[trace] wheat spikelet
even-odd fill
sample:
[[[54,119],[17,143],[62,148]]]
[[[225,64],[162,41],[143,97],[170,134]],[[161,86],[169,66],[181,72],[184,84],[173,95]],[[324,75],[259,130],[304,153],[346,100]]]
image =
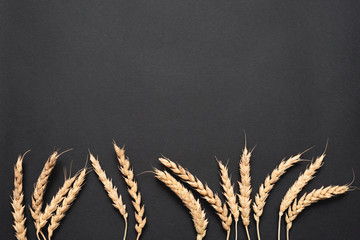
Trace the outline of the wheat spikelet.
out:
[[[25,153],[23,156],[19,156],[16,163],[14,167],[14,187],[11,205],[13,209],[12,216],[13,214],[14,222],[13,227],[15,231],[15,235],[17,239],[18,240],[27,240],[27,238],[26,234],[27,230],[25,226],[26,219],[24,215],[24,211],[25,207],[23,204],[24,195],[23,190],[23,172],[22,174],[23,169],[22,164]]]
[[[128,214],[126,211],[126,206],[123,202],[122,200],[122,196],[118,193],[117,188],[113,185],[112,180],[107,178],[105,171],[101,168],[99,161],[90,153],[90,160],[92,164],[94,170],[98,176],[99,179],[102,183],[106,192],[113,203],[112,205],[117,209],[123,217],[125,222],[125,226],[124,235],[123,239],[125,240],[126,239],[127,227],[127,220]]]
[[[268,175],[265,180],[263,184],[262,183],[260,187],[258,192],[255,197],[255,200],[253,204],[254,218],[257,224],[257,231],[258,239],[260,240],[260,233],[259,226],[260,218],[263,213],[263,210],[270,192],[273,188],[275,184],[286,171],[296,163],[297,163],[302,160],[300,158],[302,154],[303,153],[300,153],[283,161],[272,171],[271,175]]]
[[[35,228],[37,229],[37,236],[39,240],[40,219],[41,209],[42,209],[44,193],[48,182],[49,177],[55,165],[58,158],[61,154],[60,153],[59,155],[57,151],[50,155],[50,156],[46,162],[44,167],[36,183],[32,197],[32,206],[30,209],[31,215],[34,221]]]
[[[232,219],[231,214],[228,215],[228,211],[225,202],[224,205],[216,193],[215,195],[212,190],[208,186],[203,184],[200,180],[192,175],[189,171],[185,169],[181,166],[173,162],[169,159],[163,158],[159,158],[160,162],[178,176],[185,182],[198,192],[214,209],[222,222],[222,226],[227,232],[227,239],[229,238],[230,230]]]
[[[114,141],[113,144],[115,151],[116,152],[118,161],[120,165],[119,169],[122,174],[125,181],[128,186],[128,191],[133,200],[132,203],[135,210],[135,218],[137,222],[138,223],[134,226],[138,234],[136,239],[139,239],[143,229],[146,223],[146,218],[143,218],[145,209],[144,205],[141,206],[141,195],[139,191],[138,193],[138,186],[136,181],[135,180],[134,176],[133,169],[130,168],[130,163],[129,159],[125,156],[125,151],[123,148],[119,148]]]
[[[239,185],[240,194],[238,194],[239,201],[240,207],[240,211],[242,220],[245,227],[248,239],[250,239],[249,231],[248,230],[248,226],[250,222],[250,218],[251,202],[250,195],[252,190],[251,187],[250,166],[251,151],[248,151],[246,144],[245,145],[241,158],[239,165],[240,171],[240,175],[241,179],[238,183]]]
[[[280,240],[280,234],[281,218],[283,214],[291,204],[292,202],[306,185],[309,181],[313,179],[316,172],[323,164],[323,160],[325,156],[325,154],[323,154],[317,158],[304,172],[305,173],[301,174],[291,187],[289,189],[282,200],[281,204],[280,205],[279,215],[278,236],[278,240]]]
[[[221,161],[217,161],[220,169],[221,185],[223,189],[223,193],[227,201],[230,211],[232,214],[234,218],[235,224],[235,239],[237,239],[237,225],[239,218],[240,213],[239,211],[239,207],[237,201],[236,196],[234,192],[234,187],[231,182],[231,179],[228,174],[228,169],[227,167],[223,165]]]
[[[55,229],[59,227],[60,223],[60,222],[65,216],[65,214],[71,206],[71,205],[75,200],[80,191],[81,190],[85,180],[87,168],[85,167],[80,173],[77,177],[73,184],[73,185],[68,192],[67,196],[63,199],[62,204],[57,208],[55,213],[51,218],[50,223],[48,227],[48,239],[50,240],[52,236]]]
[[[200,240],[204,238],[206,234],[206,229],[208,222],[206,218],[204,210],[202,210],[199,200],[196,200],[192,193],[188,190],[179,182],[166,171],[161,171],[155,168],[155,174],[158,179],[164,183],[168,187],[181,199],[185,206],[189,209],[192,216],[195,228],[197,232],[197,240]]]
[[[76,179],[78,175],[77,173],[76,175],[70,178],[66,179],[62,187],[58,190],[57,194],[53,197],[50,203],[51,204],[46,205],[45,209],[43,213],[40,213],[40,218],[38,227],[37,232],[39,233],[43,227],[47,224],[49,218],[52,217],[53,213],[57,210],[58,207],[62,202],[71,188],[72,185]]]

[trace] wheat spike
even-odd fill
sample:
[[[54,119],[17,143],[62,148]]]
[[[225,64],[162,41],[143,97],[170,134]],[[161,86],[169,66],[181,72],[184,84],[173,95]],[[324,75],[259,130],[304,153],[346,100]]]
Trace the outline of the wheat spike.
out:
[[[130,168],[130,163],[129,159],[125,156],[125,152],[124,148],[119,148],[114,141],[113,144],[117,157],[119,164],[120,164],[119,169],[122,174],[125,181],[128,187],[128,190],[129,194],[133,200],[132,203],[135,210],[135,218],[137,222],[138,223],[134,226],[138,234],[137,236],[137,240],[139,239],[142,232],[142,230],[145,226],[146,222],[146,218],[143,218],[145,209],[144,205],[141,206],[141,195],[139,191],[138,190],[138,186],[136,181],[135,180],[134,176],[133,169]]]
[[[36,183],[32,197],[32,208],[30,208],[31,215],[34,221],[35,228],[36,228],[37,237],[39,240],[40,224],[40,216],[43,203],[43,199],[45,190],[48,182],[49,177],[55,165],[57,160],[61,154],[60,153],[59,155],[57,151],[54,151],[50,156],[46,162],[44,167]]]
[[[214,194],[212,190],[205,184],[205,186],[199,179],[194,176],[187,170],[178,164],[177,164],[166,158],[159,158],[159,160],[164,166],[168,168],[185,182],[198,192],[214,209],[222,222],[222,226],[227,232],[227,239],[229,238],[230,232],[230,228],[232,221],[231,213],[228,216],[228,210],[224,202],[224,205],[216,193]]]
[[[58,228],[60,224],[60,222],[65,216],[65,214],[71,206],[72,203],[74,202],[82,187],[85,182],[85,180],[87,168],[85,167],[80,173],[77,177],[73,184],[73,185],[68,192],[67,196],[63,199],[62,204],[57,208],[55,213],[51,218],[50,223],[48,227],[48,239],[50,240],[53,235],[54,230]]]
[[[265,180],[263,184],[262,183],[260,187],[258,192],[255,197],[255,200],[253,204],[254,218],[256,222],[257,226],[257,231],[258,239],[260,240],[260,233],[259,226],[260,218],[263,213],[263,210],[270,192],[273,188],[275,184],[286,171],[296,163],[297,163],[302,160],[300,158],[303,153],[300,153],[283,161],[272,171],[271,175],[268,175]]]
[[[208,224],[205,214],[204,210],[202,210],[199,200],[196,200],[192,193],[188,190],[179,182],[166,171],[162,171],[155,169],[156,178],[157,178],[161,181],[168,187],[181,199],[185,206],[189,209],[192,216],[195,228],[197,232],[197,240],[200,240],[204,238],[206,234],[206,228]]]
[[[235,239],[237,239],[237,225],[239,218],[240,213],[239,208],[237,201],[236,196],[234,192],[234,187],[232,183],[231,182],[231,178],[229,177],[228,170],[227,166],[224,166],[221,161],[218,160],[218,164],[220,169],[221,185],[223,189],[223,194],[225,197],[231,213],[232,213],[235,223]]]
[[[26,153],[22,156],[19,156],[16,163],[14,167],[14,187],[11,205],[13,209],[12,216],[13,214],[14,222],[13,227],[15,231],[15,235],[17,239],[18,240],[27,240],[27,230],[25,226],[26,219],[24,215],[24,211],[25,207],[23,204],[24,197],[23,188],[23,166],[22,168],[23,158]]]
[[[278,240],[280,240],[281,222],[281,218],[283,214],[291,204],[292,202],[306,185],[309,181],[313,179],[316,172],[323,165],[323,161],[326,154],[322,154],[322,155],[316,158],[315,162],[314,162],[305,170],[303,174],[301,174],[291,187],[289,189],[282,200],[281,204],[280,205],[279,215],[278,234]]]
[[[287,223],[287,239],[289,240],[289,231],[292,226],[292,223],[298,215],[299,214],[308,206],[320,200],[328,199],[334,197],[334,196],[343,194],[350,190],[350,186],[348,185],[344,185],[340,186],[334,186],[322,187],[319,189],[315,189],[309,193],[305,193],[298,201],[295,199],[292,205],[288,209],[288,211],[286,215],[285,214],[285,219]]]
[[[239,182],[238,181],[240,194],[238,194],[239,201],[240,207],[240,211],[242,220],[245,227],[248,239],[250,240],[250,236],[249,234],[248,227],[250,223],[250,218],[251,202],[250,195],[252,190],[251,187],[250,166],[250,160],[252,152],[253,151],[248,151],[248,150],[245,142],[245,147],[244,147],[240,162],[239,163],[240,175],[241,179]]]
[[[125,222],[125,227],[123,239],[125,240],[126,239],[127,229],[127,220],[128,214],[126,211],[126,205],[122,202],[122,197],[119,193],[118,195],[117,187],[114,186],[111,179],[108,179],[105,172],[101,167],[99,162],[90,152],[90,160],[92,164],[93,168],[99,179],[102,183],[106,192],[113,203],[112,205],[117,209],[123,217]]]

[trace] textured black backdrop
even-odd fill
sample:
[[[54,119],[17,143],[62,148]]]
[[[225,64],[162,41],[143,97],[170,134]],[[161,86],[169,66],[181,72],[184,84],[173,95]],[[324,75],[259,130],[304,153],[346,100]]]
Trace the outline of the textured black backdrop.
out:
[[[113,138],[121,145],[126,144],[127,153],[137,174],[160,166],[157,159],[162,154],[182,164],[217,191],[221,192],[215,155],[224,161],[228,161],[233,180],[239,179],[237,163],[244,143],[243,129],[247,134],[249,147],[256,146],[251,163],[253,196],[266,176],[282,159],[315,145],[313,149],[304,155],[308,159],[318,156],[324,149],[328,137],[329,143],[325,164],[315,179],[306,187],[306,191],[325,185],[348,183],[352,178],[352,168],[360,176],[359,72],[360,56],[360,1],[290,1],[148,0],[144,1],[52,0],[7,1],[0,2],[1,60],[0,154],[1,158],[0,234],[2,239],[14,239],[10,204],[13,176],[12,168],[18,154],[33,149],[24,160],[26,205],[30,204],[33,187],[45,161],[54,148],[75,149],[61,157],[50,180],[46,195],[47,202],[63,182],[63,169],[73,163],[73,172],[85,165],[88,149],[98,156],[103,167],[122,193],[129,210],[129,239],[135,239],[133,210],[117,165],[111,143]],[[83,190],[55,233],[54,239],[122,239],[123,219],[112,206],[95,174],[91,171]],[[359,191],[354,191],[342,197],[317,204],[303,212],[295,222],[291,234],[291,239],[360,239]],[[195,239],[195,233],[190,216],[179,200],[149,173],[137,176],[149,221],[141,239]],[[288,188],[308,163],[301,163],[289,171],[276,186],[270,196],[261,221],[263,239],[275,239],[279,203]],[[225,235],[216,216],[206,203],[202,201],[209,220],[207,239],[225,239]],[[34,228],[27,208],[26,213],[29,238],[34,239]],[[255,221],[250,224],[251,235],[255,240]],[[240,225],[240,239],[245,239],[244,229]],[[360,181],[356,179],[354,184],[360,186]]]

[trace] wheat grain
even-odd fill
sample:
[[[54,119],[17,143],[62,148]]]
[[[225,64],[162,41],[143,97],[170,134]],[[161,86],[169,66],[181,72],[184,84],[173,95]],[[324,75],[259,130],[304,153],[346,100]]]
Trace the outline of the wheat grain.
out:
[[[155,174],[158,179],[164,183],[168,187],[181,199],[185,206],[189,209],[192,216],[195,228],[197,232],[197,240],[200,240],[204,238],[206,234],[206,228],[208,224],[205,214],[204,210],[202,210],[199,200],[196,200],[192,193],[166,171],[161,171],[155,168]]]
[[[138,186],[136,181],[135,180],[134,176],[133,169],[130,168],[130,163],[129,159],[125,156],[125,152],[124,148],[119,148],[114,141],[113,144],[115,151],[116,152],[118,161],[120,165],[119,169],[122,174],[125,181],[128,187],[128,191],[133,200],[132,203],[135,210],[135,218],[137,222],[138,223],[134,226],[138,234],[137,236],[137,240],[139,239],[142,232],[142,230],[145,226],[146,222],[146,218],[143,218],[145,209],[144,205],[141,206],[141,195],[139,191],[138,193]]]
[[[250,166],[250,160],[252,151],[248,151],[248,150],[245,143],[245,145],[239,164],[240,174],[241,179],[239,182],[238,181],[240,194],[238,194],[239,201],[240,207],[240,211],[242,220],[245,227],[248,239],[250,240],[250,236],[249,234],[248,227],[250,222],[250,218],[251,202],[250,195],[252,190],[251,187]]]
[[[295,199],[292,205],[288,208],[288,212],[285,217],[285,219],[287,223],[287,239],[289,240],[289,231],[292,226],[292,223],[295,219],[305,208],[306,207],[320,200],[328,199],[334,197],[334,196],[343,194],[350,190],[350,186],[348,185],[343,185],[341,186],[334,186],[322,187],[319,189],[315,189],[309,193],[305,193],[298,201]]]
[[[282,200],[281,204],[280,205],[279,215],[278,234],[278,240],[280,240],[280,234],[281,218],[283,214],[291,204],[292,202],[306,185],[309,181],[313,179],[316,172],[323,164],[323,159],[324,161],[325,154],[322,154],[322,155],[316,158],[315,162],[314,162],[305,170],[303,174],[301,174],[291,187],[289,189]]]
[[[73,184],[73,185],[68,192],[67,196],[63,199],[62,204],[57,208],[55,213],[51,218],[50,223],[48,227],[48,239],[50,240],[53,235],[54,230],[58,228],[60,224],[60,222],[65,216],[65,214],[71,206],[71,205],[75,200],[81,189],[85,181],[86,174],[87,168],[85,167],[80,173],[77,177]]]
[[[297,163],[302,160],[300,158],[303,153],[299,153],[299,154],[282,161],[281,162],[272,172],[271,174],[267,176],[264,182],[260,187],[258,192],[255,197],[255,200],[253,204],[254,218],[256,222],[257,226],[257,235],[259,240],[260,240],[260,233],[259,226],[260,218],[263,213],[263,210],[270,192],[273,188],[275,184],[286,171],[296,163]]]
[[[221,161],[217,161],[220,169],[221,185],[223,189],[223,193],[226,199],[231,213],[232,213],[235,223],[235,239],[237,239],[237,225],[239,218],[239,214],[240,214],[239,210],[239,206],[237,202],[236,196],[234,192],[234,187],[231,182],[231,178],[229,176],[227,167],[223,165]]]
[[[22,156],[19,156],[16,163],[14,167],[14,187],[11,205],[13,209],[12,216],[13,214],[14,222],[13,227],[15,231],[15,235],[17,239],[18,240],[27,240],[27,230],[25,226],[26,219],[24,215],[24,211],[25,207],[23,204],[24,197],[23,188],[23,166],[22,168],[23,158],[26,153]]]
[[[102,183],[106,192],[113,203],[112,205],[118,210],[123,217],[125,222],[125,227],[123,239],[125,240],[126,239],[127,229],[127,220],[128,214],[126,211],[126,205],[125,205],[122,200],[122,195],[118,194],[117,187],[114,186],[111,179],[108,179],[105,172],[101,167],[99,162],[90,152],[90,160],[92,164],[93,168],[99,179]]]
[[[232,220],[231,214],[228,215],[228,210],[224,202],[224,205],[216,193],[214,194],[212,190],[205,184],[205,185],[197,178],[191,174],[188,170],[184,169],[181,165],[177,164],[166,158],[159,158],[159,160],[162,164],[168,168],[185,182],[191,186],[194,189],[213,207],[216,212],[222,223],[222,227],[227,231],[227,239],[229,238],[230,232],[230,228]]]

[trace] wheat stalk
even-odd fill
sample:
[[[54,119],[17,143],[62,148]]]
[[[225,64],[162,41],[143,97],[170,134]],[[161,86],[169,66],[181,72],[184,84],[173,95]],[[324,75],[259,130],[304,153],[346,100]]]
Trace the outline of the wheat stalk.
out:
[[[230,228],[232,220],[231,214],[228,215],[228,210],[224,202],[224,205],[216,193],[214,194],[212,190],[206,185],[203,184],[197,177],[193,176],[190,172],[179,165],[166,158],[159,158],[159,160],[162,164],[168,168],[185,182],[198,192],[214,209],[222,222],[222,226],[227,232],[227,239],[229,238],[230,232]]]
[[[241,181],[240,179],[239,183],[238,181],[240,194],[238,194],[239,201],[240,207],[240,211],[242,220],[245,227],[248,239],[250,240],[250,236],[249,233],[248,228],[250,221],[251,202],[250,195],[252,190],[251,187],[250,166],[250,160],[252,151],[248,151],[248,150],[245,142],[245,147],[244,147],[240,162],[239,163]]]
[[[272,172],[271,174],[267,176],[264,182],[260,187],[258,192],[255,197],[255,200],[253,204],[254,218],[256,222],[257,226],[257,235],[259,240],[260,240],[260,233],[259,226],[260,218],[263,213],[263,210],[270,192],[273,188],[275,184],[286,171],[296,163],[297,163],[302,160],[300,158],[303,153],[299,153],[299,154],[282,161],[281,162]]]
[[[122,202],[122,197],[119,193],[118,195],[117,187],[114,186],[111,179],[108,179],[105,172],[101,167],[99,162],[90,152],[90,160],[92,164],[94,170],[98,176],[99,179],[102,183],[106,192],[113,203],[112,205],[118,210],[123,217],[125,222],[125,227],[123,239],[125,240],[126,239],[127,229],[127,220],[128,214],[126,211],[126,205]]]
[[[185,206],[189,209],[192,216],[195,228],[197,232],[196,240],[200,240],[204,238],[206,234],[206,229],[208,222],[206,218],[204,210],[202,210],[199,200],[196,200],[192,193],[166,171],[161,171],[155,168],[155,173],[156,177],[161,181],[168,187],[181,199]]]
[[[239,218],[240,213],[239,211],[239,207],[237,201],[236,196],[234,192],[234,187],[231,182],[231,178],[229,177],[228,170],[227,166],[224,166],[221,161],[218,160],[218,164],[220,169],[221,185],[223,189],[223,193],[227,201],[230,211],[232,214],[234,218],[235,224],[235,239],[237,239],[237,225]]]
[[[315,162],[314,162],[305,170],[303,174],[301,174],[291,187],[289,189],[282,200],[281,204],[280,205],[279,215],[278,232],[278,240],[280,240],[281,222],[281,218],[283,214],[291,204],[292,202],[306,185],[309,181],[313,179],[316,172],[323,164],[323,159],[324,161],[325,154],[323,153],[322,155],[316,158]]]
[[[299,214],[308,206],[320,200],[328,199],[334,197],[334,196],[343,194],[350,190],[350,186],[348,185],[344,185],[340,186],[331,186],[325,187],[327,188],[322,187],[319,189],[315,189],[309,193],[305,193],[297,202],[296,198],[292,205],[288,208],[288,212],[285,217],[285,219],[287,223],[287,239],[289,240],[289,231],[292,226],[292,223],[298,215]]]
[[[32,197],[32,206],[30,209],[31,215],[34,221],[34,224],[37,231],[36,230],[37,237],[39,240],[40,224],[40,216],[43,203],[43,199],[45,190],[48,182],[49,177],[55,165],[57,160],[61,154],[60,153],[59,155],[57,151],[54,151],[50,156],[46,162],[44,167],[36,183]]]
[[[73,185],[68,192],[67,196],[63,199],[62,204],[57,208],[55,213],[51,218],[50,223],[48,227],[48,239],[50,240],[53,234],[54,230],[58,228],[60,224],[60,222],[65,216],[65,214],[71,206],[71,205],[75,200],[81,189],[85,181],[86,174],[87,168],[85,167],[79,174],[73,184]]]
[[[25,207],[23,204],[24,197],[23,188],[23,169],[22,165],[23,161],[23,158],[27,152],[22,156],[19,156],[16,163],[14,167],[14,187],[11,205],[13,209],[12,216],[13,214],[14,222],[13,227],[15,231],[15,235],[18,240],[27,240],[27,230],[25,226],[26,219],[24,215],[24,211]]]
[[[141,195],[139,191],[138,193],[138,186],[136,181],[135,180],[134,176],[133,169],[130,168],[130,163],[129,159],[125,156],[125,152],[124,148],[119,148],[114,141],[113,144],[115,151],[116,152],[118,161],[120,165],[119,169],[122,174],[125,181],[128,187],[128,190],[129,194],[133,200],[132,203],[135,210],[135,218],[137,222],[138,223],[134,226],[138,234],[137,236],[137,240],[139,239],[143,229],[146,223],[146,218],[143,218],[145,209],[144,205],[141,206]]]

